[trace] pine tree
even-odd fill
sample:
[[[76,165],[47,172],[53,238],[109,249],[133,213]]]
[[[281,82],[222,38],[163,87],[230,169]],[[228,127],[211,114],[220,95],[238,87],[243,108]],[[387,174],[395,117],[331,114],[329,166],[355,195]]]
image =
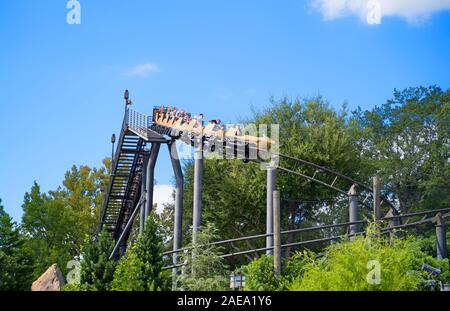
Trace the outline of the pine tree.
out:
[[[112,286],[113,290],[138,291],[153,291],[165,289],[167,283],[164,275],[162,272],[163,263],[162,252],[162,239],[156,222],[153,214],[146,222],[145,227],[142,234],[134,245],[130,247],[124,257],[122,257],[118,264],[114,277],[113,285]]]
[[[83,248],[82,255],[80,282],[82,287],[87,287],[92,290],[97,290],[102,291],[110,289],[115,269],[116,262],[108,259],[114,247],[114,242],[106,231],[102,231],[96,240],[92,240]]]
[[[193,247],[192,252],[182,255],[180,259],[186,263],[183,273],[179,276],[177,281],[180,289],[190,291],[223,291],[228,289],[228,275],[229,277],[228,267],[221,256],[222,248],[216,245],[209,244],[217,239],[218,231],[212,223],[207,223],[199,232],[196,245],[190,244],[189,247]]]
[[[142,277],[142,273],[144,266],[143,262],[137,257],[136,252],[136,246],[131,247],[119,261],[114,275],[114,279],[112,283],[112,290],[121,291],[145,291],[146,287]]]
[[[143,272],[142,276],[146,289],[152,291],[160,289],[163,283],[161,273],[163,265],[162,252],[162,239],[158,231],[157,225],[153,216],[148,218],[145,225],[142,236],[138,240],[136,246],[136,254],[143,264]]]

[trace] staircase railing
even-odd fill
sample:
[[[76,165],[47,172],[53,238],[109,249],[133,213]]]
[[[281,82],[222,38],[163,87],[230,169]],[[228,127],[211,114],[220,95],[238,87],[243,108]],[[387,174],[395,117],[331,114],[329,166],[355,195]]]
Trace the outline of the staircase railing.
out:
[[[126,120],[128,128],[144,135],[147,133],[147,129],[150,127],[151,123],[151,118],[148,116],[131,109],[127,109],[126,116]]]

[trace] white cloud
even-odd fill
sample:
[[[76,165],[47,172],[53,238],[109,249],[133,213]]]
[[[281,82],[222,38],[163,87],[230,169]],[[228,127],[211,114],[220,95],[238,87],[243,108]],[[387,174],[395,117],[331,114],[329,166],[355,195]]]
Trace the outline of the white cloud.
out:
[[[146,64],[141,64],[137,65],[130,69],[126,72],[126,75],[131,76],[137,76],[144,77],[148,75],[149,73],[158,71],[158,67],[156,64],[150,63],[144,63]]]
[[[432,14],[439,11],[450,9],[450,0],[311,0],[311,4],[314,9],[320,11],[325,20],[332,20],[351,15],[356,15],[369,24],[377,24],[381,23],[382,18],[388,16],[395,16],[404,18],[410,22],[416,22],[427,18]]]
[[[173,199],[172,194],[174,190],[174,187],[170,185],[163,184],[154,186],[153,203],[158,205],[156,206],[157,213],[161,213],[164,207],[164,204],[171,203],[173,203]]]

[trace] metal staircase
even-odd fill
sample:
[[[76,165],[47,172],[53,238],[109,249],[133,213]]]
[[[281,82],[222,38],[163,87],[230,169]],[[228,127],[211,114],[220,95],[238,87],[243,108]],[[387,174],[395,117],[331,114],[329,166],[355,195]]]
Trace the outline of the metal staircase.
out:
[[[138,204],[141,197],[141,188],[142,176],[144,168],[144,159],[148,152],[146,148],[148,143],[159,142],[168,142],[163,136],[149,129],[151,122],[151,117],[142,114],[127,108],[125,114],[117,147],[112,164],[112,170],[104,204],[101,212],[98,232],[105,228],[112,236],[115,241],[117,241]]]

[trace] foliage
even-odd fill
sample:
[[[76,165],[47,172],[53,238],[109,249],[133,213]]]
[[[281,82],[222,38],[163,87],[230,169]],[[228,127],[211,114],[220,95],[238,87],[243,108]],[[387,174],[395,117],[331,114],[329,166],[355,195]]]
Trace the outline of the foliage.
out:
[[[106,231],[103,231],[99,234],[97,239],[92,239],[83,247],[82,254],[80,284],[92,290],[106,291],[110,289],[114,274],[116,264],[114,260],[109,260],[109,257],[114,247],[114,242]]]
[[[26,247],[24,237],[20,235],[19,229],[12,219],[4,210],[0,200],[0,283],[0,291],[7,290],[30,290],[32,281],[33,261],[30,252]]]
[[[166,277],[162,272],[163,263],[162,254],[162,239],[158,230],[156,220],[153,214],[146,222],[142,235],[138,238],[136,244],[132,246],[120,260],[117,267],[112,285],[112,290],[133,291],[150,291],[163,290],[167,289]]]
[[[389,237],[379,235],[378,231],[372,227],[368,232],[366,237],[358,237],[351,241],[333,244],[327,248],[324,255],[316,260],[312,260],[304,266],[304,272],[293,281],[290,289],[297,290],[387,290],[415,290],[420,288],[424,281],[421,266],[427,256],[416,246],[412,238],[389,240]],[[374,260],[380,263],[380,282],[367,282],[373,268],[369,263]]]
[[[68,284],[67,284],[60,290],[65,291],[96,291],[96,289],[92,286],[88,284],[82,284],[70,283]]]
[[[214,245],[207,245],[217,238],[217,230],[210,222],[198,232],[197,245],[188,245],[192,247],[192,251],[180,257],[180,261],[186,263],[182,273],[178,278],[178,285],[182,290],[197,291],[223,291],[228,289],[228,271],[223,259],[220,256],[220,248]]]
[[[116,270],[114,274],[114,278],[112,284],[112,290],[121,291],[145,291],[145,284],[141,277],[141,274],[144,269],[143,262],[137,257],[136,252],[136,246],[132,246],[118,262]]]
[[[414,209],[423,209],[444,208],[450,205],[450,164],[448,160],[450,152],[449,118],[450,112],[450,91],[443,91],[438,87],[426,87],[408,88],[402,91],[395,90],[393,99],[389,100],[384,104],[369,111],[358,111],[354,113],[364,134],[360,137],[360,143],[368,166],[372,166],[380,175],[387,194],[398,198],[401,211],[405,213]]]
[[[88,236],[93,237],[96,230],[102,197],[101,187],[105,188],[108,180],[109,159],[103,161],[104,166],[100,169],[92,169],[86,166],[74,167],[66,173],[63,183],[64,187],[48,193],[42,193],[38,184],[34,183],[30,192],[25,194],[23,208],[22,228],[27,239],[26,243],[36,261],[33,278],[38,278],[52,263],[57,263],[65,276],[67,272],[67,262],[79,256],[81,249],[86,241]]]
[[[280,281],[280,287],[284,290],[289,289],[290,285],[294,280],[296,278],[302,276],[305,270],[305,266],[315,257],[314,253],[308,250],[304,250],[300,252],[295,252],[291,257],[283,261],[282,274],[282,278]]]
[[[277,278],[274,273],[273,258],[272,256],[264,255],[259,258],[252,261],[247,265],[240,268],[241,271],[245,274],[246,282],[245,290],[252,291],[267,291],[284,290],[288,289],[293,279],[303,274],[304,267],[309,260],[314,256],[312,252],[306,251],[294,253],[288,260],[284,259],[282,262],[282,274]]]
[[[430,231],[425,233],[425,235],[417,237],[417,239],[416,243],[420,249],[428,255],[434,257],[438,256],[437,255],[437,250],[436,239],[435,230]],[[450,251],[450,231],[447,231],[446,235],[447,247]],[[450,254],[448,254],[446,258],[450,259]]]
[[[274,275],[273,257],[271,256],[264,255],[259,258],[254,260],[244,267],[242,269],[245,275],[245,290],[254,291],[275,291],[280,289],[280,280]]]

